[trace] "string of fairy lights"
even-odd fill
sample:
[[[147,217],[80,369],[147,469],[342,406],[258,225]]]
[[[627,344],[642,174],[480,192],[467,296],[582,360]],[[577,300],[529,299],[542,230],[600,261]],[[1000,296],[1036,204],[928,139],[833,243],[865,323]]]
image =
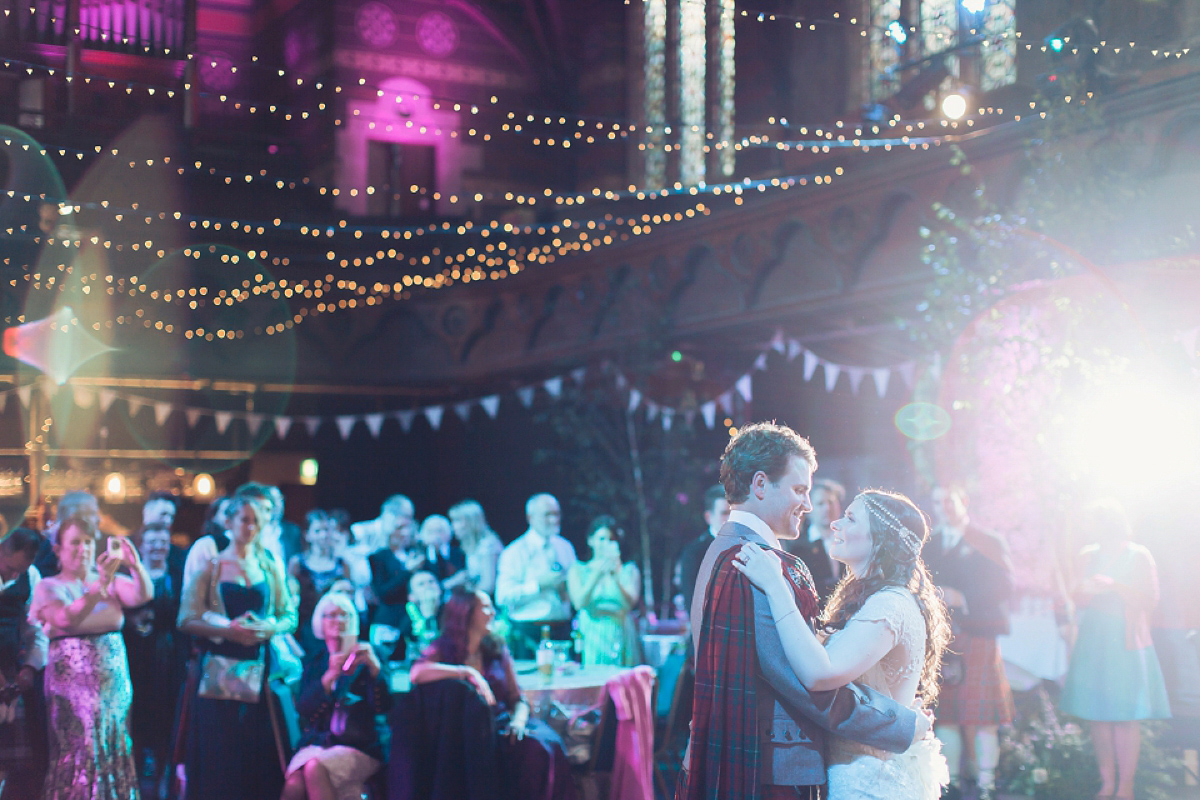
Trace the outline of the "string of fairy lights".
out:
[[[61,206],[62,215],[104,209],[117,223],[186,224],[190,229],[259,239],[289,233],[331,243],[352,236],[355,256],[332,247],[324,252],[328,264],[344,268],[390,263],[420,270],[386,283],[333,278],[293,281],[261,274],[235,288],[197,287],[172,291],[150,287],[147,283],[95,273],[74,278],[84,291],[154,301],[92,327],[128,325],[208,340],[279,334],[315,315],[406,298],[415,289],[440,289],[461,283],[502,280],[561,257],[611,246],[670,224],[712,212],[709,206],[699,201],[682,210],[523,226],[497,220],[481,223],[438,223],[409,227],[291,222],[218,218],[174,212],[141,213],[137,201],[126,207],[102,201]],[[717,142],[709,131],[704,150],[763,148],[828,154],[840,149],[924,149],[954,140],[959,121],[904,122],[896,118],[871,126],[840,120],[814,127],[770,117],[767,124],[786,133],[784,138],[765,133]],[[519,136],[536,146],[565,148],[605,144],[656,131],[628,121],[497,108],[498,119],[481,118],[473,127],[431,126],[410,120],[400,123],[424,135],[491,141],[494,135]],[[600,190],[566,194],[552,189],[484,192],[444,197],[451,205],[503,201],[520,205],[580,206],[603,201],[650,201],[676,195],[733,195],[739,205],[745,192],[828,184],[844,170],[838,166],[819,174],[653,190],[631,186],[625,191]],[[345,187],[271,174],[265,168],[245,173],[221,169],[196,159],[175,166],[169,157],[145,159],[97,145],[94,156],[128,159],[129,170],[170,166],[177,174],[204,173],[227,184],[242,183],[334,196],[392,190],[388,187]],[[264,296],[275,300],[308,301],[287,319],[251,329],[179,325],[152,313],[161,303],[191,309],[240,305]],[[160,259],[172,254],[154,239],[118,240],[82,230],[54,237],[9,229],[9,234],[66,254],[92,246],[110,250],[148,253]],[[424,104],[434,109],[479,117],[480,105],[457,100],[391,92],[358,79],[357,86],[330,85],[278,69],[274,76],[298,87],[341,94],[373,89],[377,99]],[[271,115],[287,122],[334,115],[329,103],[318,101],[315,106],[252,103],[221,93],[197,91],[196,96],[251,115]],[[146,84],[77,73],[64,75],[65,80],[96,81],[113,89],[176,97],[180,87]],[[73,267],[67,261],[22,276],[34,288],[63,290]],[[467,237],[458,247],[425,247],[408,255],[394,247],[424,236]],[[220,260],[237,264],[242,257],[265,263],[272,257],[265,248],[249,242],[246,253],[209,251]],[[759,13],[759,22],[789,21],[798,29],[822,24],[859,25],[858,19],[809,20]],[[3,67],[55,75],[62,68],[4,58]],[[978,108],[979,115],[1020,121],[1023,114],[996,108]],[[678,145],[649,136],[637,148],[670,150]],[[1154,58],[1183,58],[1188,48],[1171,51],[1152,49]],[[94,158],[89,151],[57,148],[59,157]],[[42,203],[45,198],[8,191],[8,199]],[[364,255],[363,239],[378,237],[384,246]],[[443,200],[442,194],[414,184],[407,191]],[[194,246],[178,251],[186,258],[201,259],[204,249]],[[348,100],[343,110],[348,118],[364,111]],[[290,257],[274,254],[272,265],[289,266]],[[1101,42],[1094,52],[1109,48],[1117,54],[1125,47]],[[997,35],[998,39],[1023,36],[1014,30]],[[332,123],[339,127],[348,121],[335,115]],[[499,106],[499,96],[491,95],[490,105]],[[963,128],[973,127],[975,119],[965,119]],[[537,243],[514,240],[539,236]],[[1026,41],[1025,50],[1039,46]]]

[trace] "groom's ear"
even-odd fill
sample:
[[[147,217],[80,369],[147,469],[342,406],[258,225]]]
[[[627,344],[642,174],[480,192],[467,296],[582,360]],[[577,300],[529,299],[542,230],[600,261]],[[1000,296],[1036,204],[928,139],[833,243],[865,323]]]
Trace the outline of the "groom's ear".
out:
[[[763,498],[766,486],[770,481],[765,471],[759,470],[752,477],[750,483],[750,489],[757,499],[761,500]]]

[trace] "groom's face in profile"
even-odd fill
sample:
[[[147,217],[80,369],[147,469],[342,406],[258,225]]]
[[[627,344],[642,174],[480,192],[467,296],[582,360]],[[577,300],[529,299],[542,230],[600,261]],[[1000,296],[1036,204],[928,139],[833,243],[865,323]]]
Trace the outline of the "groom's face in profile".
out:
[[[810,491],[812,480],[812,470],[806,461],[794,455],[789,460],[787,470],[774,483],[761,471],[755,474],[751,484],[751,499],[755,501],[752,511],[769,526],[779,539],[796,539],[799,535],[800,523],[804,514],[812,510]]]

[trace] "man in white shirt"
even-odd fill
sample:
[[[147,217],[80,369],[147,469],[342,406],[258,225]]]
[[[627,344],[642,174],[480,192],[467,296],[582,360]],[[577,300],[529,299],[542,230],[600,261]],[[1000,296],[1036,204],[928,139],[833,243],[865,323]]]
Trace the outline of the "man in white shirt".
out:
[[[569,541],[560,535],[561,511],[558,501],[550,494],[536,494],[527,501],[526,510],[529,529],[505,548],[500,557],[497,572],[496,601],[506,613],[511,624],[510,645],[516,658],[530,658],[539,641],[543,626],[549,626],[552,639],[569,639],[572,611],[566,589],[566,572],[576,560],[575,550]]]
[[[401,528],[407,529],[408,539],[412,540],[416,535],[415,509],[411,500],[403,494],[396,494],[387,498],[381,506],[380,513],[377,518],[352,524],[350,529],[354,539],[353,548],[365,558],[379,550],[388,547],[390,538],[393,532]]]

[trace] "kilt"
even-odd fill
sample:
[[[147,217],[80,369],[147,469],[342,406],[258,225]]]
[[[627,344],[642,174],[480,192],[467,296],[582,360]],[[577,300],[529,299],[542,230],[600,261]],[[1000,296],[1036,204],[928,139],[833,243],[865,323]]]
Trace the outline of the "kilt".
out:
[[[1012,693],[1005,675],[1002,658],[995,638],[958,635],[949,644],[949,650],[960,655],[963,669],[963,679],[955,685],[942,685],[939,694],[936,716],[940,723],[973,726],[1008,725],[1014,720],[1014,707]]]

